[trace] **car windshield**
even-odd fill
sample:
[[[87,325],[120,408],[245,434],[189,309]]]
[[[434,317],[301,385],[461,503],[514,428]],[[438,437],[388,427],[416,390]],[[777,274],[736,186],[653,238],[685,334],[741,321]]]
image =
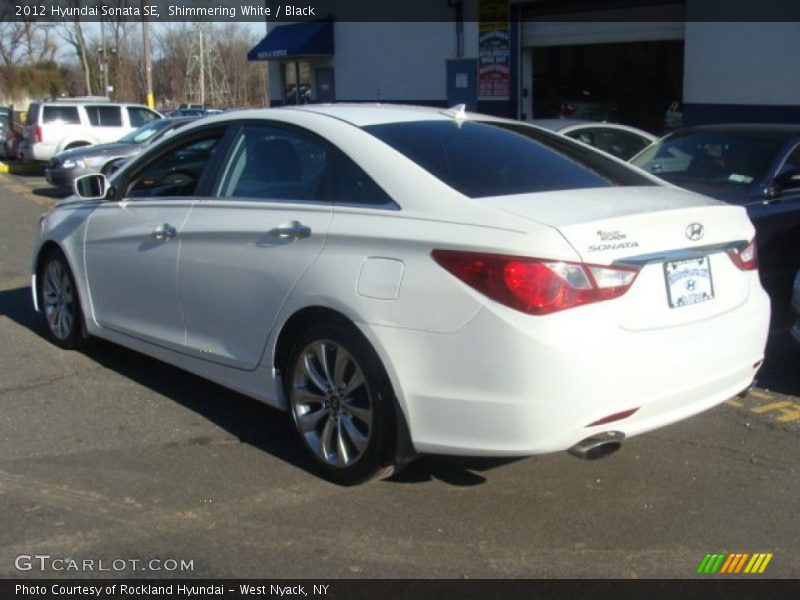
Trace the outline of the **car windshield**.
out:
[[[156,134],[160,130],[172,124],[169,120],[163,119],[157,119],[146,124],[132,131],[118,140],[118,143],[127,144],[143,144]]]
[[[523,125],[502,122],[458,121],[435,120],[365,126],[365,130],[400,152],[449,186],[472,198],[570,189],[607,187],[614,185],[654,185],[651,181],[628,168],[561,136]]]
[[[746,186],[762,176],[779,149],[785,143],[785,136],[776,133],[697,131],[670,136],[656,143],[632,159],[631,163],[655,175],[671,181],[688,180]]]

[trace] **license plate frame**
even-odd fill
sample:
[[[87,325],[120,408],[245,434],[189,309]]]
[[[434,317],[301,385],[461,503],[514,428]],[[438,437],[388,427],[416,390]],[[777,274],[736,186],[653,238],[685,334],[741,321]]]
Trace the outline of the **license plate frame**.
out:
[[[672,261],[668,261],[663,264],[664,273],[668,304],[671,309],[689,306],[713,300],[715,296],[711,266],[709,256]]]

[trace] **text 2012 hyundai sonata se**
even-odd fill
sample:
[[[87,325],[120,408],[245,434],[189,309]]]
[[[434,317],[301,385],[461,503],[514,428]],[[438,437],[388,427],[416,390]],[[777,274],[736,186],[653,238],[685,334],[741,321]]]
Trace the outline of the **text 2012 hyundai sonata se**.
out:
[[[158,358],[286,410],[301,445],[324,476],[345,484],[385,475],[417,453],[524,455],[564,450],[594,458],[618,447],[625,437],[666,425],[714,406],[750,386],[762,360],[769,322],[769,301],[759,282],[753,228],[743,209],[673,187],[594,150],[538,128],[461,111],[374,105],[316,105],[231,113],[192,124],[140,155],[110,180],[95,174],[78,181],[78,193],[41,218],[32,266],[34,299],[56,344],[70,349],[89,336],[101,337]]]

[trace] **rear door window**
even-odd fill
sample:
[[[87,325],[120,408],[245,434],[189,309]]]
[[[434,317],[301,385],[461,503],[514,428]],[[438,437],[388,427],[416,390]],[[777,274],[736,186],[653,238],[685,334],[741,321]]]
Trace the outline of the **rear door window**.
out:
[[[119,106],[93,105],[86,105],[85,109],[91,125],[102,127],[118,127],[122,126],[122,121],[121,110]]]
[[[80,119],[77,106],[44,105],[42,112],[42,122],[46,124],[52,123],[75,124],[80,124]]]

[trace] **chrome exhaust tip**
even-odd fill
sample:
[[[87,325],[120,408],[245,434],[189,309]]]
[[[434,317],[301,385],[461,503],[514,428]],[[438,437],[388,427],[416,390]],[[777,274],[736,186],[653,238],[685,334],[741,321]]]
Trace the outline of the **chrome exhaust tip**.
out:
[[[608,431],[593,435],[579,442],[568,449],[568,453],[579,458],[587,460],[593,460],[603,458],[613,453],[619,449],[625,439],[625,434],[618,431]]]

